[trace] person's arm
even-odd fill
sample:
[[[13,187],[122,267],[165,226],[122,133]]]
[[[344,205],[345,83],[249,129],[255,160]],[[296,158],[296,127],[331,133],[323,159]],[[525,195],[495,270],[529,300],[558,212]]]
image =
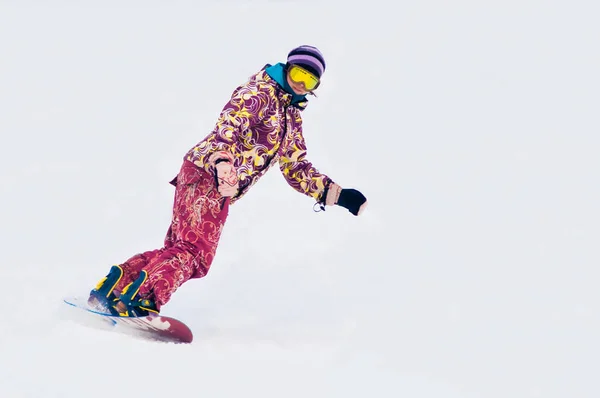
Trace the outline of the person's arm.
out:
[[[338,205],[347,209],[354,215],[357,216],[362,213],[367,204],[367,199],[361,192],[355,189],[345,189],[338,185],[328,176],[319,172],[306,157],[306,145],[302,135],[302,129],[300,124],[292,138],[292,144],[288,146],[286,152],[281,156],[279,161],[281,170],[288,184],[298,191],[308,196],[314,197],[324,211],[326,205],[332,206]]]
[[[307,148],[302,133],[302,129],[299,125],[293,134],[291,144],[287,146],[286,150],[279,159],[279,164],[281,172],[289,185],[297,191],[313,198],[319,200],[326,187],[333,182],[328,176],[319,172],[306,158]]]

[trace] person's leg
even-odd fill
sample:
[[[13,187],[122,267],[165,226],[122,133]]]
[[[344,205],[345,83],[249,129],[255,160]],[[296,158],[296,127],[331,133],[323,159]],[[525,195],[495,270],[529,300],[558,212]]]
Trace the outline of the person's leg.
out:
[[[145,275],[138,281],[139,287],[134,284],[137,289],[127,291],[121,298],[124,303],[130,306],[135,304],[137,300],[149,299],[153,301],[157,311],[170,300],[171,296],[183,283],[192,278],[199,278],[206,275],[214,258],[220,235],[228,213],[229,199],[221,196],[216,189],[212,176],[188,162],[182,168],[177,182],[171,227],[167,245],[158,255],[148,259],[144,267]]]
[[[171,223],[164,240],[163,248],[148,251],[136,254],[121,264],[113,265],[106,276],[99,281],[95,288],[91,290],[90,295],[89,304],[100,309],[111,306],[111,305],[125,288],[136,280],[140,276],[140,272],[148,265],[151,260],[158,256],[166,249],[173,245],[173,223]]]
[[[159,255],[150,261],[144,269],[148,272],[148,280],[141,286],[140,293],[141,298],[152,293],[158,308],[168,302],[173,294],[183,283],[192,278],[199,278],[205,276],[209,270],[215,255],[222,229],[228,214],[229,200],[221,197],[214,187],[214,180],[208,175],[202,171],[202,178],[198,183],[178,186],[172,227],[174,240],[173,246],[165,250]]]

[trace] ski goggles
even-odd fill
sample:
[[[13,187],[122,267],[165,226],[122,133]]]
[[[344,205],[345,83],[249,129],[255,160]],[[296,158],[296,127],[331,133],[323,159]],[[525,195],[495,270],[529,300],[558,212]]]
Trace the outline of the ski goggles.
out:
[[[315,90],[319,86],[320,82],[319,78],[314,75],[301,67],[297,65],[292,65],[289,70],[289,76],[292,81],[296,83],[302,83],[307,91],[311,91]]]

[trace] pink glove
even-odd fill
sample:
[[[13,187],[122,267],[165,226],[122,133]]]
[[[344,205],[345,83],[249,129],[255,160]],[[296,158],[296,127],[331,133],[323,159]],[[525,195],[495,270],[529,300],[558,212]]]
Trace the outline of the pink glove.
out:
[[[331,183],[327,189],[326,193],[325,204],[329,206],[333,206],[333,205],[337,204],[340,194],[342,190],[341,186],[335,183]]]
[[[231,197],[237,194],[239,188],[239,184],[236,170],[233,163],[233,155],[228,152],[221,151],[213,154],[209,160],[214,169],[215,177],[217,188],[220,194],[225,197]]]

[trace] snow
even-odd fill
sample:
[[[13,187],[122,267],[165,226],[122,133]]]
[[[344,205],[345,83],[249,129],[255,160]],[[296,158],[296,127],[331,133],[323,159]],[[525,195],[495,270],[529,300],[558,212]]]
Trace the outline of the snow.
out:
[[[599,128],[600,91],[597,14],[599,6],[590,1],[414,2],[358,2],[324,1],[119,2],[81,3],[59,1],[43,4],[33,1],[0,2],[0,235],[4,255],[0,268],[4,313],[0,328],[0,396],[9,398],[137,396],[274,397],[548,398],[600,396],[598,254],[600,189]],[[111,267],[133,254],[160,246],[170,220],[173,189],[167,182],[177,173],[183,154],[209,132],[232,90],[265,64],[283,61],[289,49],[301,44],[317,45],[329,64],[322,84],[303,116],[310,161],[342,185],[360,189],[369,199],[369,207],[359,218],[338,207],[314,214],[311,200],[290,189],[274,168],[233,208],[209,276],[183,285],[162,312],[183,320],[195,331],[192,345],[158,344],[79,325],[61,317],[62,297],[86,293]]]

